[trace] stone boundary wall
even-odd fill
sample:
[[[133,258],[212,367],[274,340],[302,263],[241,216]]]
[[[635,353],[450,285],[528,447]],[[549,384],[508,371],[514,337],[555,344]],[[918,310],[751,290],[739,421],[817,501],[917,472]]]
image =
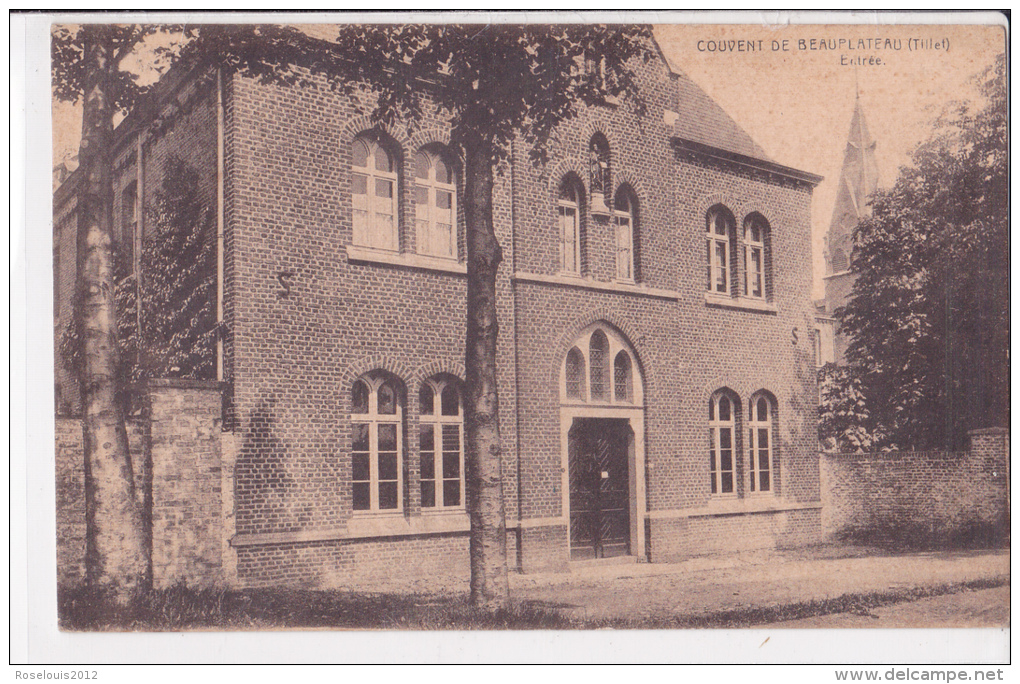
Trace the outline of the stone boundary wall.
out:
[[[233,502],[222,494],[232,488],[233,467],[224,468],[221,426],[222,400],[219,382],[174,379],[149,382],[149,419],[128,423],[128,436],[138,495],[151,505],[149,540],[152,545],[153,583],[158,589],[182,582],[194,586],[231,585],[236,565],[229,547],[226,510]],[[57,418],[55,427],[56,449],[57,581],[62,585],[76,585],[84,579],[85,517],[83,433],[80,418]]]
[[[825,539],[922,544],[967,544],[994,541],[1009,533],[1009,433],[1004,427],[971,431],[971,449],[966,452],[825,453],[821,455],[822,526]]]

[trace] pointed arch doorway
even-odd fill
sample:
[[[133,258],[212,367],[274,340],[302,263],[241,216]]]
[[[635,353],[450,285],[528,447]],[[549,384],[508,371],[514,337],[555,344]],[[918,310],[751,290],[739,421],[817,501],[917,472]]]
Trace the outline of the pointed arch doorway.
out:
[[[587,560],[625,556],[644,556],[644,513],[645,509],[643,384],[637,360],[631,346],[619,332],[604,323],[595,323],[582,333],[567,354],[561,370],[561,436],[563,467],[563,507],[569,516],[569,554],[571,560]]]

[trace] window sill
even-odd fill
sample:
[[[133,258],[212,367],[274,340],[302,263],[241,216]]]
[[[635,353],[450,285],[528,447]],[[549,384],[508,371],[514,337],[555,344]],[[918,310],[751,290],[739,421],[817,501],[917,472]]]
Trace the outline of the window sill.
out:
[[[389,514],[359,513],[350,519],[346,530],[332,529],[292,532],[235,535],[230,541],[230,545],[235,548],[260,545],[333,541],[349,539],[407,536],[465,532],[470,531],[470,519],[464,510],[423,513],[422,517],[408,518],[401,514]]]
[[[706,305],[712,307],[775,314],[778,312],[776,305],[770,302],[764,300],[745,297],[734,297],[706,292],[705,297]]]
[[[564,274],[546,275],[522,272],[518,272],[513,276],[516,281],[572,287],[596,291],[600,291],[674,300],[679,299],[679,295],[676,291],[649,287],[644,285],[627,283],[622,281],[606,282],[595,281],[594,279],[573,275]]]
[[[694,508],[648,512],[647,517],[653,519],[686,518],[768,513],[822,508],[822,501],[802,502],[789,502],[773,494],[756,494],[747,498],[728,497],[715,499],[709,502],[706,506]]]
[[[458,274],[466,274],[467,270],[466,264],[452,259],[409,253],[394,252],[361,247],[353,245],[347,245],[346,250],[348,261],[353,262],[370,263]]]

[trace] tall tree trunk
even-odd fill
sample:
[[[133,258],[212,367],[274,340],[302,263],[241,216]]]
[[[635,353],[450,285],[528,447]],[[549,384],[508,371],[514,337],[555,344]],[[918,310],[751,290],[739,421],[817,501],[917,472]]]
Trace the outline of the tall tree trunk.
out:
[[[494,233],[492,203],[493,175],[490,148],[486,141],[467,145],[465,184],[465,211],[467,230],[467,309],[465,435],[467,463],[467,504],[470,520],[471,601],[474,606],[491,611],[505,607],[509,600],[507,568],[506,535],[497,385],[497,348],[498,326],[496,304],[496,273],[502,258],[502,251]]]
[[[111,155],[114,113],[111,90],[112,48],[104,26],[90,27],[85,56],[93,76],[84,94],[83,123],[80,160],[84,176],[80,191],[77,244],[78,275],[76,316],[83,357],[81,384],[83,409],[86,522],[86,584],[117,607],[127,607],[151,581],[140,502],[135,487],[122,407],[117,400],[119,353],[117,335],[112,214],[113,197]]]

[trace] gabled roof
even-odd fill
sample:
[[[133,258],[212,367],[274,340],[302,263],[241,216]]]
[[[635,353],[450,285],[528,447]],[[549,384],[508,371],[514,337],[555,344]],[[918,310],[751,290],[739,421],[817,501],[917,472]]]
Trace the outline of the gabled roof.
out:
[[[747,157],[768,162],[774,162],[756,142],[703,90],[681,69],[663,53],[656,42],[657,49],[672,74],[677,94],[678,119],[674,125],[674,132],[677,137]]]

